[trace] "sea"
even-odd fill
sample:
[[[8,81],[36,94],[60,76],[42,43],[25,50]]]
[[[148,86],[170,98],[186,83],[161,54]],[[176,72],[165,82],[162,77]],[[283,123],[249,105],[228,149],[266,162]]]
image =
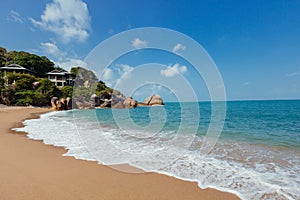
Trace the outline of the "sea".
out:
[[[233,193],[243,199],[300,199],[300,100],[255,100],[251,101],[199,102],[167,103],[163,106],[145,107],[139,107],[132,109],[108,109],[74,110],[45,113],[38,119],[32,119],[24,121],[24,127],[14,130],[27,132],[29,138],[36,140],[42,140],[44,143],[66,148],[67,152],[62,156],[72,156],[78,159],[96,161],[100,164],[115,166],[126,163],[149,172],[155,172],[171,176],[188,181],[197,182],[200,188],[212,188]],[[130,173],[142,173],[132,171]],[[222,112],[218,113],[219,107]]]

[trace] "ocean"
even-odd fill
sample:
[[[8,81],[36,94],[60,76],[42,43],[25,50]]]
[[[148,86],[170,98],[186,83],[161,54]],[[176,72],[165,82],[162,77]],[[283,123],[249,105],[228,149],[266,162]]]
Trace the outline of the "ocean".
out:
[[[110,109],[74,110],[48,113],[42,115],[40,119],[31,119],[24,122],[25,127],[15,129],[19,131],[24,131],[28,133],[28,137],[35,140],[41,140],[45,143],[67,148],[67,153],[63,156],[73,156],[78,159],[97,161],[101,164],[111,165],[125,163],[132,165],[147,171],[157,172],[189,181],[196,181],[200,188],[212,188],[237,194],[242,199],[300,199],[300,100],[266,100],[264,101],[231,101],[219,103],[226,106],[225,118],[215,118],[218,113],[212,113],[212,106],[218,107],[218,103],[204,102],[167,103],[163,106],[149,107],[139,107],[132,109]],[[217,120],[218,127],[214,127]]]

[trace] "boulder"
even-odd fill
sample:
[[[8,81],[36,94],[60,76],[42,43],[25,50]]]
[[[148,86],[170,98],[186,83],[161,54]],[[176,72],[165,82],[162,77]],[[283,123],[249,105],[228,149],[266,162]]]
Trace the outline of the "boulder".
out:
[[[100,106],[100,108],[107,108],[111,107],[111,100],[107,100],[103,102]]]
[[[112,107],[115,107],[118,106],[118,108],[121,103],[122,105],[125,99],[126,99],[124,95],[120,94],[112,93],[111,96],[111,103]]]
[[[123,103],[126,109],[127,108],[132,108],[137,107],[137,101],[135,100],[131,97],[127,97],[124,101]]]
[[[52,109],[56,110],[57,108],[56,104],[58,103],[56,103],[58,99],[58,97],[52,97],[51,101],[51,105]]]
[[[57,110],[68,110],[72,109],[72,99],[69,97],[65,99],[63,98],[59,99],[58,97],[52,97],[51,102],[52,109]]]
[[[72,108],[72,99],[69,97],[67,97],[66,100],[66,106],[67,110],[71,110]]]
[[[162,98],[158,95],[154,94],[153,95],[148,97],[144,100],[143,104],[151,106],[154,105],[164,105]]]
[[[120,102],[119,102],[115,104],[114,104],[112,108],[120,108],[118,109],[122,108],[125,108],[124,104]]]

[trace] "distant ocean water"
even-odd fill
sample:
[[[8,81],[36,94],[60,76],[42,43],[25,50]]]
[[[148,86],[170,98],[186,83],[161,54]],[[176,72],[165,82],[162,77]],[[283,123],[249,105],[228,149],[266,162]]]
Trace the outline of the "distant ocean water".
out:
[[[148,171],[153,171],[174,176],[181,179],[198,182],[199,187],[204,188],[210,187],[234,193],[243,199],[300,199],[300,100],[276,100],[272,101],[237,101],[227,102],[227,111],[223,130],[217,143],[209,154],[203,155],[201,151],[201,146],[212,116],[210,102],[190,103],[168,103],[164,106],[154,107],[140,107],[133,109],[112,109],[78,110],[49,113],[42,115],[40,119],[32,119],[24,122],[25,127],[16,130],[28,132],[28,137],[37,140],[42,140],[47,144],[65,147],[69,151],[64,155],[86,160],[96,160],[102,164],[109,164],[128,163]],[[181,130],[182,136],[178,139],[177,130]],[[192,141],[186,149],[185,141]],[[200,107],[200,116],[195,108]],[[184,129],[179,128],[185,123]],[[195,130],[195,125],[200,126]]]

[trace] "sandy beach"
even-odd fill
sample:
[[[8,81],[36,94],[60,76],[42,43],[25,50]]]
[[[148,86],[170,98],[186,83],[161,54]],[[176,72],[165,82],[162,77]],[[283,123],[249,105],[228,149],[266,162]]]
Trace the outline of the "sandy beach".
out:
[[[42,113],[51,111],[45,108],[26,108],[0,107],[0,199],[3,200],[7,199],[11,200],[18,199],[73,199],[134,199],[216,199],[239,199],[233,194],[222,192],[212,189],[200,189],[196,183],[188,182],[156,173],[146,173],[134,174],[117,171],[107,166],[100,165],[95,162],[79,160],[77,160],[72,157],[63,157],[65,149],[43,144],[41,141],[36,141],[28,139],[25,134],[16,133],[10,128],[22,126],[22,121],[26,119],[38,117]]]

